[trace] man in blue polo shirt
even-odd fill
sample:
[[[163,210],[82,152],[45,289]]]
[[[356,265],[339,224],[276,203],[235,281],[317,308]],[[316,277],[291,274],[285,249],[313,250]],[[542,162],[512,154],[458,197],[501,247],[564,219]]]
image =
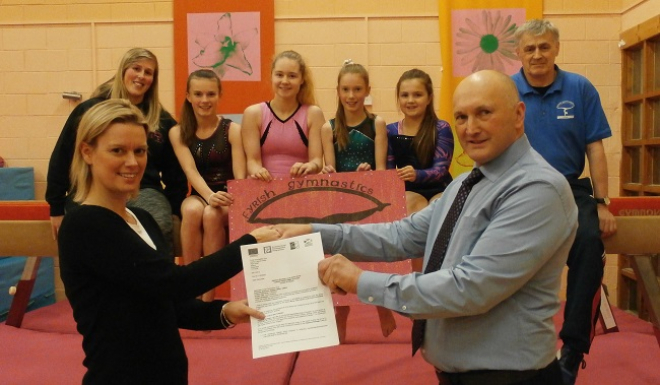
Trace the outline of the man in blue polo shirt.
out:
[[[607,161],[602,140],[611,136],[611,131],[600,102],[598,91],[584,76],[560,70],[554,63],[559,51],[559,31],[553,24],[545,20],[530,20],[518,28],[515,35],[517,45],[516,52],[522,63],[522,69],[512,77],[518,88],[520,97],[526,106],[525,131],[532,146],[554,167],[568,179],[579,210],[577,235],[567,262],[569,267],[564,322],[560,335],[563,342],[559,360],[565,384],[574,384],[580,365],[584,365],[583,355],[589,352],[597,319],[604,265],[604,248],[601,238],[609,236],[616,232],[616,222],[609,210]],[[589,163],[590,178],[580,178],[585,168],[585,153]]]

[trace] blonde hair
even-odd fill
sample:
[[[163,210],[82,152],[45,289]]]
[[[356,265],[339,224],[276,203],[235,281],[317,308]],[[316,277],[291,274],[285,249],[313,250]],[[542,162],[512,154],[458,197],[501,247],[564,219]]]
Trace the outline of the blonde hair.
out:
[[[158,89],[159,67],[157,58],[152,52],[144,48],[132,48],[126,52],[122,58],[115,74],[112,78],[97,87],[91,97],[118,98],[129,99],[129,95],[124,83],[124,77],[126,70],[137,61],[145,59],[153,61],[155,65],[152,84],[147,91],[144,96],[143,102],[146,106],[146,119],[149,125],[150,131],[155,131],[159,128],[161,112],[163,108],[159,102],[158,93]]]
[[[344,107],[340,100],[338,100],[337,110],[335,116],[334,129],[334,133],[339,151],[344,150],[348,144],[349,138]],[[343,76],[349,73],[359,75],[364,81],[367,88],[369,87],[369,75],[366,69],[361,65],[353,62],[349,59],[344,61],[342,67],[339,72],[337,80],[338,87]],[[369,112],[365,107],[364,111],[367,117],[373,119],[374,115]]]
[[[93,106],[84,114],[79,124],[76,139],[76,144],[70,171],[70,179],[72,182],[72,189],[76,191],[73,200],[80,203],[86,199],[90,191],[92,184],[91,166],[85,162],[82,153],[82,144],[85,143],[92,147],[96,146],[99,137],[103,135],[110,126],[116,123],[123,123],[139,125],[143,127],[147,136],[149,131],[149,126],[142,112],[128,100],[124,99],[109,99]]]
[[[301,104],[312,105],[316,104],[314,93],[314,87],[310,69],[307,66],[301,55],[295,51],[291,50],[287,50],[280,53],[275,56],[272,62],[271,69],[271,74],[278,60],[285,58],[295,61],[299,65],[299,69],[303,82],[297,95],[297,101]]]

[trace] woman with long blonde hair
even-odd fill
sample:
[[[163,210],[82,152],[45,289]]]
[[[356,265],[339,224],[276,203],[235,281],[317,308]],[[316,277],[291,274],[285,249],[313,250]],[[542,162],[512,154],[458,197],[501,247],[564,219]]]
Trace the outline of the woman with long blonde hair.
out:
[[[279,234],[272,226],[259,228],[190,265],[178,266],[171,260],[164,238],[152,216],[143,209],[127,206],[127,201],[140,192],[140,181],[147,169],[149,125],[140,110],[129,101],[121,99],[111,99],[93,105],[83,116],[77,133],[70,176],[75,191],[73,199],[79,206],[64,216],[58,240],[61,275],[79,333],[83,336],[84,364],[87,369],[82,384],[188,384],[188,361],[178,328],[202,330],[231,328],[234,324],[248,322],[251,316],[264,320],[264,314],[247,306],[247,300],[201,302],[196,297],[227,280],[242,270],[240,246],[278,239]]]
[[[148,124],[149,158],[144,176],[141,181],[139,193],[128,205],[146,209],[155,219],[168,241],[169,251],[172,255],[172,213],[179,215],[180,206],[188,191],[187,181],[174,153],[169,140],[169,130],[177,123],[161,105],[158,98],[159,68],[156,56],[150,51],[144,48],[134,48],[127,51],[122,58],[114,76],[96,89],[91,98],[83,102],[74,108],[64,126],[50,158],[47,179],[46,199],[50,206],[50,215],[54,238],[56,238],[65,213],[76,207],[71,198],[75,192],[72,188],[69,172],[73,156],[76,134],[81,117],[93,106],[107,99],[126,99],[139,108],[145,116]]]
[[[242,123],[242,136],[247,162],[247,175],[252,178],[268,181],[275,177],[294,177],[321,172],[323,159],[320,130],[325,121],[322,110],[315,105],[314,90],[311,73],[301,55],[294,51],[284,51],[274,57],[271,69],[271,79],[274,96],[272,100],[249,106],[244,112]]]

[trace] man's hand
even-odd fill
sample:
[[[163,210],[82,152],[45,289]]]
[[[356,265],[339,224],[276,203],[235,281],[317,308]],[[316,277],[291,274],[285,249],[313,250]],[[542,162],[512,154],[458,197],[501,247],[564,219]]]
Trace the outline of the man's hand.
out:
[[[325,259],[319,262],[318,267],[319,277],[325,285],[329,287],[333,293],[343,294],[350,293],[357,293],[358,280],[363,271],[342,255],[338,254]]]
[[[609,211],[608,207],[604,205],[598,204],[597,207],[599,222],[599,226],[601,233],[601,238],[606,238],[612,236],[617,230],[616,221],[614,215]]]

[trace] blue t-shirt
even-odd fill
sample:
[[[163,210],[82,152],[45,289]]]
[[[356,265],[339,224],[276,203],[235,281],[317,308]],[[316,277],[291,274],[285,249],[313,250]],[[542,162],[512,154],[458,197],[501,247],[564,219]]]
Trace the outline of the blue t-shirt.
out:
[[[532,146],[536,150],[554,167],[567,178],[578,178],[584,170],[587,144],[612,136],[611,130],[600,102],[599,94],[593,85],[583,76],[560,70],[556,65],[557,77],[543,96],[529,85],[523,74],[522,69],[511,77],[517,86],[521,100],[526,104],[525,123],[525,132]]]

